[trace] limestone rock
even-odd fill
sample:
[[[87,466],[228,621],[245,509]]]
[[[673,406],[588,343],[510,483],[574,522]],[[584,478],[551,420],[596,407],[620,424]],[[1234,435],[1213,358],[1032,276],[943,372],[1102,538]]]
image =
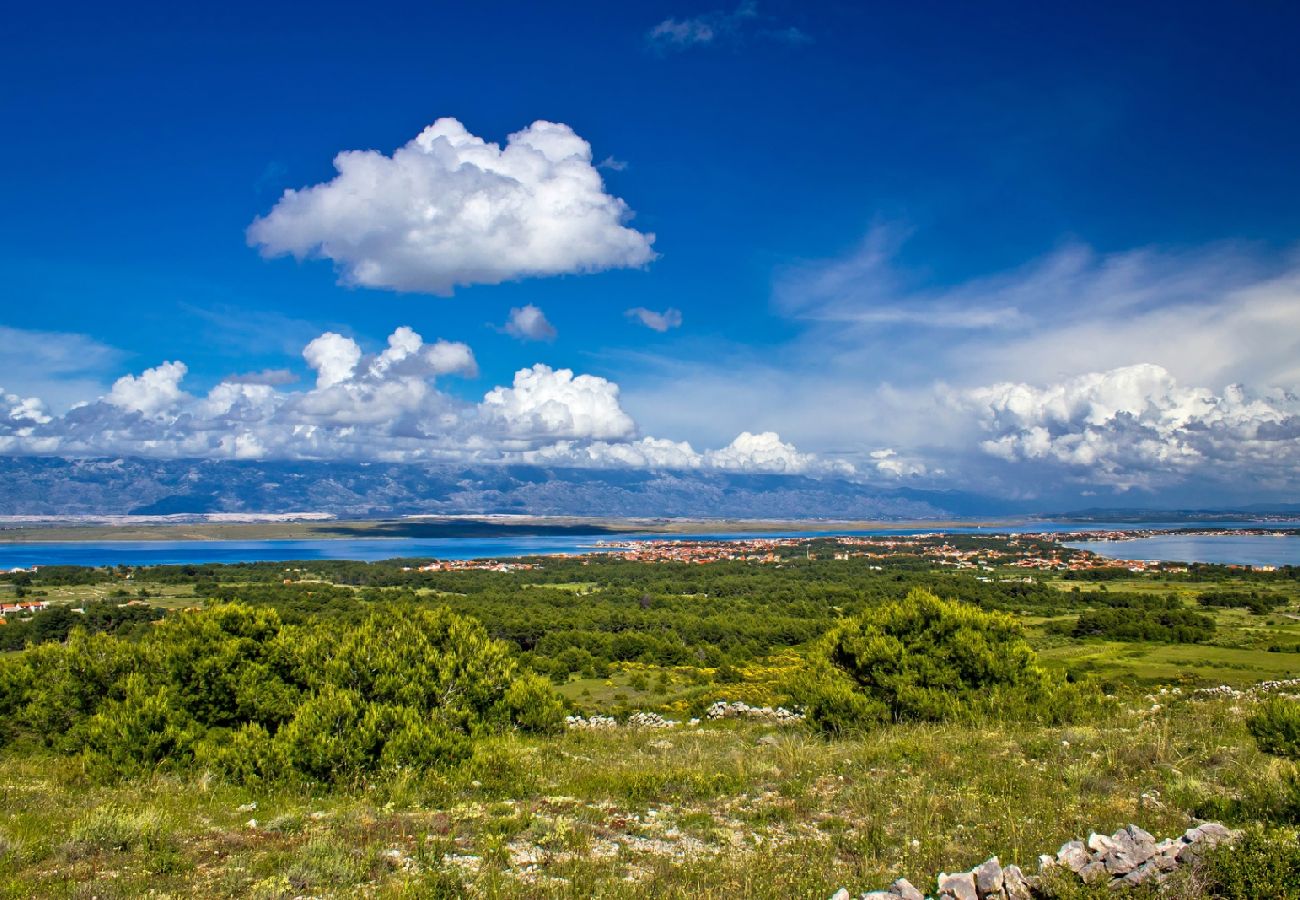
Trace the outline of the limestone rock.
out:
[[[1098,861],[1093,861],[1085,866],[1077,873],[1082,880],[1087,883],[1098,883],[1109,878],[1105,863]]]
[[[1003,873],[1004,879],[1003,889],[1008,900],[1031,900],[1032,894],[1029,883],[1019,867],[1015,865],[1010,865],[1005,868]]]
[[[941,894],[947,894],[956,900],[981,900],[976,889],[975,877],[972,872],[951,874],[941,873],[938,879],[938,889]]]
[[[1076,874],[1093,861],[1081,841],[1075,840],[1066,843],[1059,849],[1056,858],[1057,862]]]
[[[831,900],[851,900],[851,896],[846,888],[842,887],[832,895]]]
[[[899,878],[890,886],[889,893],[894,897],[904,900],[925,900],[924,894],[905,878]]]
[[[1124,885],[1131,886],[1137,886],[1152,880],[1159,880],[1164,874],[1154,858],[1145,862],[1137,868],[1126,874],[1121,880]]]
[[[1099,854],[1104,854],[1110,850],[1116,845],[1112,838],[1093,832],[1089,837],[1087,843],[1088,848]]]
[[[1004,882],[1004,872],[999,860],[996,856],[986,861],[974,870],[974,874],[977,892],[981,900],[994,896],[1000,897]]]

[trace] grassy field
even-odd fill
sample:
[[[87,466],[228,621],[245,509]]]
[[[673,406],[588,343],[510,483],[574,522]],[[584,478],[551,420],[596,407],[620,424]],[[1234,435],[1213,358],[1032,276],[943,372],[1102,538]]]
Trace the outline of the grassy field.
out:
[[[1250,704],[1164,697],[1121,704],[1088,727],[896,726],[853,740],[826,740],[798,729],[779,731],[758,725],[719,723],[652,731],[573,732],[554,738],[501,737],[479,747],[473,759],[454,771],[401,774],[342,793],[233,787],[208,777],[154,777],[113,786],[95,785],[80,775],[76,761],[10,753],[0,761],[0,897],[96,897],[183,896],[280,898],[477,896],[498,897],[827,897],[842,884],[855,891],[881,887],[900,874],[923,885],[936,871],[966,868],[994,854],[1033,869],[1036,857],[1068,839],[1135,823],[1158,835],[1178,834],[1200,815],[1262,810],[1275,802],[1293,765],[1258,754],[1242,725]]]

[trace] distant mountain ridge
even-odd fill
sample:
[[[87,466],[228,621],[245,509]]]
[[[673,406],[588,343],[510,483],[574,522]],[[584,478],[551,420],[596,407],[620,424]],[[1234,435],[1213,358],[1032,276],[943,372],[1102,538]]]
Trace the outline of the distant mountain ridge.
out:
[[[988,498],[954,492],[884,489],[837,478],[734,473],[560,468],[510,465],[455,466],[416,464],[291,461],[245,461],[0,457],[0,515],[87,515],[324,512],[347,518],[419,514],[526,514],[554,516],[917,519],[1002,515],[1026,511]]]

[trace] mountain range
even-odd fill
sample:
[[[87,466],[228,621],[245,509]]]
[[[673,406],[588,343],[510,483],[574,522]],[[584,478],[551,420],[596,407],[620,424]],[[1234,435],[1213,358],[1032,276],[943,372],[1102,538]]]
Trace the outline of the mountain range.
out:
[[[352,518],[421,514],[522,514],[558,516],[891,519],[934,519],[1018,514],[1031,511],[1021,506],[971,494],[876,487],[840,478],[736,473],[563,468],[510,465],[449,466],[428,464],[288,461],[165,460],[138,458],[89,459],[0,456],[0,515],[27,516],[317,512]]]

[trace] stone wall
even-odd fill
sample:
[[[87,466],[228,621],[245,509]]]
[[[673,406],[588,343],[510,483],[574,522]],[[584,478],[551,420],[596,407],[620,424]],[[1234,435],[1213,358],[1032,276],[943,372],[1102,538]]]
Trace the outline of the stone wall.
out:
[[[1076,840],[1065,843],[1054,856],[1041,855],[1038,875],[1026,875],[1017,865],[1002,866],[995,856],[970,871],[952,874],[940,873],[937,878],[935,892],[928,896],[941,900],[1033,900],[1044,895],[1039,889],[1042,873],[1053,871],[1069,874],[1089,883],[1106,884],[1117,890],[1150,882],[1161,883],[1181,867],[1193,863],[1203,851],[1219,843],[1235,841],[1240,834],[1216,823],[1208,823],[1187,830],[1182,836],[1160,841],[1134,824],[1109,836],[1093,833],[1086,841]],[[859,894],[862,900],[927,900],[927,895],[901,877],[887,889]],[[852,900],[852,895],[842,887],[831,900]]]

